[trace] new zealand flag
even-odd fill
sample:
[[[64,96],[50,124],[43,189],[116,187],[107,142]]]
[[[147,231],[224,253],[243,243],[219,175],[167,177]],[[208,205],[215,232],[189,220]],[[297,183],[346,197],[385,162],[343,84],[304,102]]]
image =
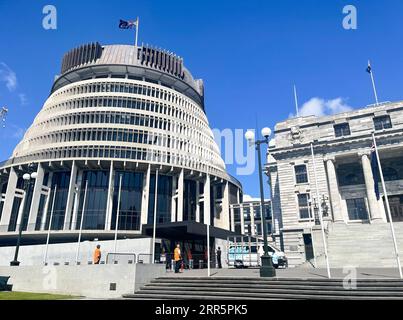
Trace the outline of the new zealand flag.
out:
[[[119,26],[119,28],[124,29],[130,29],[136,26],[137,26],[137,21],[128,21],[120,19]]]
[[[379,187],[380,176],[379,171],[379,165],[377,159],[375,148],[374,144],[371,148],[371,166],[374,182],[374,189],[376,196],[377,200],[381,199],[380,198]]]

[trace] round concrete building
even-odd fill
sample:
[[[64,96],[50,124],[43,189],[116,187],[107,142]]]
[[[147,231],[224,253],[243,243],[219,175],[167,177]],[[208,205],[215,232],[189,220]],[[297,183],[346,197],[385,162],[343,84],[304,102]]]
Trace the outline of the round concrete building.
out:
[[[23,228],[22,244],[45,243],[49,227],[52,231],[51,242],[75,242],[80,228],[83,240],[106,240],[114,238],[116,223],[119,238],[144,238],[152,235],[154,213],[157,221],[157,237],[173,241],[194,242],[205,238],[205,226],[210,218],[213,235],[223,238],[235,228],[229,209],[230,203],[238,203],[242,197],[241,184],[228,174],[209,125],[205,111],[203,81],[195,79],[183,64],[182,58],[163,50],[143,46],[117,45],[102,46],[98,43],[90,43],[71,50],[63,56],[61,72],[54,81],[49,97],[9,159],[0,164],[0,188],[1,192],[0,215],[0,240],[2,245],[15,245],[20,223]],[[37,177],[24,185],[23,174],[30,171],[37,172]]]

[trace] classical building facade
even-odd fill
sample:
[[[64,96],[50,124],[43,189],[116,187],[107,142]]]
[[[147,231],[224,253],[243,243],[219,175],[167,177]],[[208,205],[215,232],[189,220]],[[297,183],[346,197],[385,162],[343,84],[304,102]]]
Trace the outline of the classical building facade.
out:
[[[327,230],[330,224],[384,224],[388,222],[384,202],[384,192],[379,182],[380,200],[376,198],[371,162],[372,132],[374,132],[378,147],[393,221],[403,221],[403,101],[394,103],[385,103],[331,116],[317,117],[313,116],[292,118],[277,124],[275,128],[275,136],[269,149],[267,169],[271,177],[273,209],[276,223],[277,236],[290,260],[290,265],[298,265],[312,256],[312,232],[319,224],[319,205],[322,209]],[[316,188],[315,169],[319,188]],[[311,152],[313,148],[314,159]]]
[[[205,113],[203,80],[194,79],[180,57],[159,49],[126,45],[104,45],[90,43],[71,50],[63,57],[61,72],[55,79],[49,97],[9,159],[0,164],[0,241],[2,245],[14,243],[21,223],[24,231],[23,242],[44,243],[48,229],[52,229],[52,241],[76,241],[78,230],[82,229],[83,239],[112,239],[116,228],[121,239],[150,236],[155,212],[158,227],[157,237],[170,237],[171,241],[201,239],[203,235],[196,232],[205,229],[204,224],[211,223],[213,235],[232,230],[229,205],[242,200],[241,184],[227,173]],[[25,190],[22,175],[30,169],[37,172],[37,177]]]

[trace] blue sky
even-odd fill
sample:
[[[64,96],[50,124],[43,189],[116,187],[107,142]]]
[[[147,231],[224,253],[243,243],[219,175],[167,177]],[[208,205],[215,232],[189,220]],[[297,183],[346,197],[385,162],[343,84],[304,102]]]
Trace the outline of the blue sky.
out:
[[[324,113],[365,106],[374,102],[370,79],[365,71],[367,60],[371,59],[380,101],[402,100],[403,78],[403,4],[402,0],[330,1],[301,0],[265,1],[133,1],[0,1],[0,107],[6,105],[9,109],[6,128],[0,128],[0,160],[7,158],[46,100],[54,77],[60,71],[60,62],[64,52],[82,43],[98,41],[102,44],[132,44],[133,32],[117,29],[118,20],[140,17],[139,41],[167,49],[183,57],[185,64],[196,78],[205,80],[206,108],[211,127],[221,129],[243,129],[267,126],[273,128],[276,122],[287,119],[294,110],[292,86],[296,82],[300,105],[310,101],[305,107],[305,111],[314,109]],[[42,8],[48,4],[56,5],[58,15],[57,30],[42,29]],[[346,30],[342,27],[343,7],[350,4],[357,6],[358,30]],[[256,171],[254,175],[238,177],[244,185],[244,193],[258,196],[258,180]],[[228,165],[229,172],[235,175],[236,165]]]

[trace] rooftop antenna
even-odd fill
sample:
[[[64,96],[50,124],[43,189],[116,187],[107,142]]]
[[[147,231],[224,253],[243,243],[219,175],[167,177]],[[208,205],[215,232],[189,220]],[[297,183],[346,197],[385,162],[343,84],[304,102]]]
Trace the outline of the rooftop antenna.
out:
[[[295,84],[294,83],[293,89],[294,87],[294,95],[295,103],[296,113],[296,117],[299,117],[299,109],[298,105],[297,92]]]

